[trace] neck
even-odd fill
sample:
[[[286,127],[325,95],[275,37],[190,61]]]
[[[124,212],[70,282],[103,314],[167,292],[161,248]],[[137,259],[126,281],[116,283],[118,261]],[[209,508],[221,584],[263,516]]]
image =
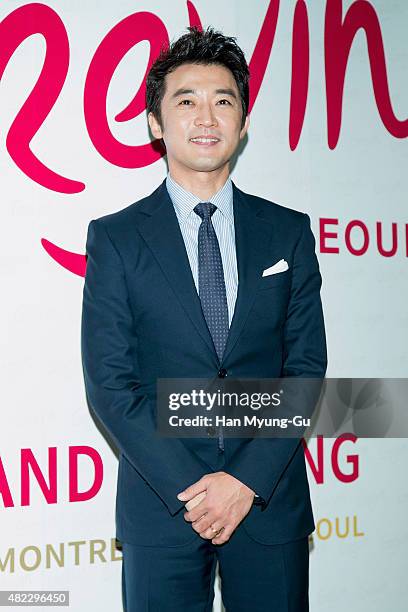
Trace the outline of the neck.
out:
[[[207,201],[223,187],[229,176],[229,168],[228,164],[222,168],[208,172],[191,171],[189,172],[181,171],[176,167],[169,165],[169,171],[172,179],[180,185],[186,190],[200,198],[201,201]]]

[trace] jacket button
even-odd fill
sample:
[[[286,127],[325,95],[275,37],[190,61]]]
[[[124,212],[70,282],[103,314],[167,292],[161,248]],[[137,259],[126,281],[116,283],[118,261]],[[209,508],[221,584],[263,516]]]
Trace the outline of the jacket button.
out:
[[[225,378],[227,375],[227,370],[223,368],[221,368],[218,372],[218,377],[221,378]]]

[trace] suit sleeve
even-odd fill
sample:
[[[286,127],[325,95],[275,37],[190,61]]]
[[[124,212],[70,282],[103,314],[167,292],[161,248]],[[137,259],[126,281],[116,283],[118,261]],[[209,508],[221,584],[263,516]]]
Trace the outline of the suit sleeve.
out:
[[[327,368],[326,342],[322,307],[320,295],[321,279],[318,262],[315,252],[315,241],[311,229],[309,216],[304,214],[301,233],[294,252],[291,291],[284,328],[283,345],[283,359],[282,376],[323,379]],[[223,469],[251,488],[268,503],[279,480],[301,442],[300,438],[258,438],[249,440],[232,457]]]
[[[87,263],[83,297],[81,336],[82,361],[86,393],[89,406],[111,435],[118,448],[161,499],[173,516],[185,505],[175,496],[208,472],[208,467],[189,452],[180,440],[160,437],[156,433],[153,413],[149,398],[141,392],[137,351],[137,340],[134,323],[129,301],[123,262],[104,225],[98,219],[89,223],[86,248],[87,254]]]

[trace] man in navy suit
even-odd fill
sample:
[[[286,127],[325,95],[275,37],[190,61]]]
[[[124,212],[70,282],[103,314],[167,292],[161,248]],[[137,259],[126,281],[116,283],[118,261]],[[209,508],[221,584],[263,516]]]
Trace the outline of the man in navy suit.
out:
[[[242,192],[230,179],[230,160],[248,130],[249,72],[244,56],[234,39],[208,28],[204,33],[190,27],[190,31],[162,52],[147,77],[147,110],[151,132],[166,145],[169,174],[152,194],[115,213],[90,221],[87,240],[87,266],[83,298],[82,355],[88,403],[119,447],[119,463],[116,514],[117,537],[123,545],[123,594],[125,610],[205,612],[212,609],[215,564],[219,562],[223,602],[228,612],[281,611],[304,612],[308,610],[308,535],[315,529],[302,445],[297,438],[224,438],[222,430],[208,427],[205,437],[175,438],[159,436],[156,430],[156,381],[161,378],[270,378],[285,377],[324,378],[326,367],[326,344],[320,295],[321,279],[308,215]]]

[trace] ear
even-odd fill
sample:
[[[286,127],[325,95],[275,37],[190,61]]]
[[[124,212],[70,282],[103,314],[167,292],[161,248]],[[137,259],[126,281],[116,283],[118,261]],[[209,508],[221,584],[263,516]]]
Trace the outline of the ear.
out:
[[[242,140],[247,132],[248,130],[250,121],[249,114],[247,114],[244,125],[241,130],[240,133],[240,140]]]
[[[156,139],[161,139],[163,136],[163,132],[161,127],[155,116],[151,111],[148,115],[148,120],[151,131],[153,135]]]

